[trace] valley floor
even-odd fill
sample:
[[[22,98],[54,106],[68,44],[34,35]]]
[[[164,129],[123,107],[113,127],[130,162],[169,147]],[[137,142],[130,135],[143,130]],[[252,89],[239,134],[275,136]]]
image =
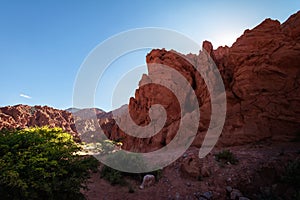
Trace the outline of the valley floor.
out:
[[[128,186],[113,186],[105,180],[100,178],[99,172],[92,174],[88,184],[89,191],[83,191],[88,200],[93,200],[106,199],[110,200],[115,199],[134,199],[138,200],[159,199],[182,199],[186,200],[201,199],[233,199],[235,196],[243,196],[252,199],[292,199],[299,198],[295,186],[291,183],[283,182],[281,178],[285,176],[287,170],[286,166],[297,159],[300,163],[300,142],[295,142],[279,143],[263,142],[259,144],[252,144],[226,148],[232,152],[239,161],[236,165],[216,161],[215,154],[225,149],[215,148],[208,156],[201,160],[197,160],[198,149],[193,147],[189,148],[187,152],[176,161],[169,166],[163,169],[162,176],[154,185],[143,190],[139,189],[140,181],[128,178],[127,182],[132,186],[134,192],[130,194]],[[196,178],[192,176],[200,172],[200,177]]]

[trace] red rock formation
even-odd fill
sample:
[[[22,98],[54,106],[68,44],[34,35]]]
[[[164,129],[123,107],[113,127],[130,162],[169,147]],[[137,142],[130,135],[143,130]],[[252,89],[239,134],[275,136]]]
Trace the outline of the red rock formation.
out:
[[[225,125],[218,145],[237,145],[266,139],[283,140],[290,138],[295,132],[300,131],[300,37],[300,11],[282,24],[275,20],[267,19],[252,30],[246,30],[242,36],[230,47],[220,47],[214,51],[211,42],[204,41],[203,47],[216,63],[223,78],[227,96],[227,113]],[[157,149],[169,142],[176,133],[179,120],[177,113],[179,108],[176,104],[176,99],[163,88],[155,85],[143,86],[136,90],[135,98],[130,99],[129,108],[130,114],[137,124],[142,125],[149,123],[148,110],[153,103],[161,103],[169,113],[167,123],[160,133],[150,139],[134,139],[125,135],[116,128],[111,128],[124,137],[125,148],[133,149],[140,147],[150,150]],[[200,146],[210,119],[210,98],[203,80],[187,60],[202,68],[208,61],[203,52],[198,55],[190,54],[186,56],[170,51],[156,49],[151,51],[147,56],[149,76],[143,75],[141,83],[151,83],[155,79],[170,78],[156,72],[152,64],[158,63],[169,66],[182,74],[192,86],[198,97],[201,113],[200,127],[194,145]],[[187,95],[186,102],[190,101]],[[215,84],[214,80],[210,80]]]
[[[300,102],[300,90],[299,86],[300,76],[300,33],[296,26],[299,27],[300,23],[300,11],[281,25],[278,21],[268,19],[263,22],[252,30],[247,30],[222,56],[217,56],[216,62],[220,69],[232,75],[227,89],[229,93],[228,98],[228,106],[227,121],[223,132],[223,136],[220,142],[224,144],[239,144],[269,138],[282,140],[300,130],[300,114],[299,110]],[[216,49],[215,55],[220,55],[220,49]]]
[[[66,111],[56,109],[46,106],[35,106],[33,107],[25,105],[17,105],[15,106],[9,106],[0,108],[0,129],[7,128],[5,129],[25,128],[39,126],[60,127],[74,136],[77,137],[76,131],[72,114]]]

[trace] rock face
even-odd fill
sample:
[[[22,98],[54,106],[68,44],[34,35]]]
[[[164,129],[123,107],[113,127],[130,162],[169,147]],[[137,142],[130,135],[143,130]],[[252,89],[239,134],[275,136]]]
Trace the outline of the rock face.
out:
[[[278,21],[267,19],[252,30],[246,30],[242,36],[235,42],[231,48],[227,49],[220,48],[215,51],[216,63],[226,78],[225,83],[227,87],[228,95],[228,106],[227,119],[224,131],[223,137],[219,142],[227,145],[240,144],[268,138],[283,140],[300,130],[300,89],[299,85],[300,81],[300,31],[294,27],[300,25],[300,11],[281,25]]]
[[[72,114],[66,111],[56,109],[46,106],[35,106],[33,107],[25,105],[17,105],[15,106],[9,106],[0,108],[0,129],[4,128],[9,129],[22,128],[20,129],[37,126],[61,127],[66,131],[70,133],[77,139],[77,135]]]
[[[197,96],[201,116],[197,135],[192,145],[200,147],[210,122],[211,108],[211,99],[206,85],[216,85],[220,82],[215,79],[210,79],[206,82],[193,66],[205,71],[207,77],[216,73],[211,66],[215,63],[222,77],[226,89],[227,109],[225,125],[217,145],[224,146],[240,145],[267,139],[283,141],[289,139],[296,133],[300,131],[300,11],[290,17],[285,23],[281,24],[277,21],[267,19],[252,30],[246,30],[231,47],[220,47],[214,50],[212,44],[207,41],[203,42],[203,50],[197,55],[193,54],[183,55],[174,51],[161,50],[157,49],[151,51],[146,58],[148,66],[148,75],[143,75],[140,83],[140,87],[136,90],[135,97],[130,99],[129,105],[124,106],[116,112],[122,114],[124,108],[128,108],[132,120],[139,126],[146,126],[151,122],[149,112],[152,105],[159,104],[166,110],[167,116],[165,125],[156,135],[149,138],[137,138],[124,133],[112,117],[112,112],[104,113],[100,110],[88,110],[96,113],[98,119],[81,120],[79,113],[73,117],[78,120],[86,133],[96,132],[98,122],[108,138],[124,142],[122,148],[133,151],[144,152],[157,150],[169,143],[177,133],[181,118],[189,118],[195,110],[189,108],[194,106],[190,94],[186,94],[184,89],[179,90],[179,94],[183,99],[183,105],[186,109],[183,114],[177,98],[169,89],[158,84],[153,84],[165,79],[172,80],[173,74],[162,73],[157,69],[156,65],[164,65],[179,72],[190,85]],[[59,126],[75,135],[76,130],[71,113],[47,107],[36,106],[34,107],[18,105],[18,106],[0,108],[0,128],[23,128],[31,126]],[[128,123],[129,119],[125,117],[123,123]],[[156,112],[153,119],[161,114]],[[78,111],[85,115],[86,111]]]
[[[266,139],[281,140],[287,140],[300,130],[300,29],[300,11],[290,17],[285,23],[281,24],[276,20],[267,19],[252,30],[246,30],[242,36],[230,47],[220,47],[214,51],[212,44],[206,40],[203,44],[203,50],[197,55],[192,54],[182,55],[173,51],[159,50],[153,50],[147,55],[148,75],[143,75],[140,83],[141,87],[136,90],[135,97],[130,99],[129,111],[133,120],[140,126],[145,126],[151,122],[148,113],[151,106],[157,103],[163,105],[168,114],[167,122],[162,130],[154,137],[143,139],[134,138],[125,134],[111,122],[113,132],[109,135],[118,135],[123,138],[124,148],[134,150],[138,149],[143,152],[146,148],[149,151],[158,149],[170,142],[176,133],[180,118],[180,109],[175,97],[165,88],[154,84],[142,85],[146,83],[151,83],[161,79],[169,79],[170,75],[160,73],[156,71],[155,64],[162,64],[172,68],[181,73],[188,81],[197,95],[201,112],[200,126],[193,144],[200,147],[210,120],[210,97],[205,84],[199,73],[193,68],[193,64],[198,67],[208,67],[208,74],[216,72],[210,71],[208,53],[216,64],[221,74],[226,89],[227,103],[227,114],[224,128],[218,144],[223,146],[238,145],[244,144]],[[183,96],[189,103],[189,95]],[[215,80],[210,80],[213,85],[217,84]]]

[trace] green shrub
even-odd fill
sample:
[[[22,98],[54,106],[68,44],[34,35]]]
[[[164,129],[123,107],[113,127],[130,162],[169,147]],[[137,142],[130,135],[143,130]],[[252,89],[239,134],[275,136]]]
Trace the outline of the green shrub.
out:
[[[106,161],[112,165],[113,166],[122,166],[125,172],[126,171],[130,172],[131,171],[142,171],[146,168],[146,164],[142,156],[138,154],[132,154],[125,151],[117,151],[119,150],[106,154]]]
[[[216,154],[215,153],[215,157],[218,162],[224,163],[228,163],[228,162],[235,165],[236,164],[238,163],[238,160],[233,153],[229,150],[224,150],[220,152]]]
[[[86,189],[84,184],[89,175],[89,170],[95,170],[99,162],[92,157],[84,157],[74,154],[81,149],[73,140],[71,135],[58,128],[50,128],[44,127],[42,128],[34,128],[22,130],[10,131],[0,131],[0,193],[1,199],[84,199],[84,197],[80,192],[81,188]]]
[[[100,173],[100,178],[102,178],[106,180],[112,184],[110,185],[114,185],[129,186],[129,191],[131,190],[130,188],[132,187],[126,180],[126,178],[129,178],[134,179],[140,182],[144,181],[143,180],[143,177],[147,174],[151,174],[155,176],[157,182],[161,178],[162,174],[162,169],[146,173],[134,173],[122,172],[112,168],[105,165],[104,165]]]
[[[100,176],[100,177],[105,179],[106,180],[112,184],[110,185],[121,185],[123,186],[127,184],[122,173],[122,172],[119,171],[109,167],[105,165],[104,165],[101,171]]]
[[[112,168],[108,166],[104,165],[100,173],[100,177],[105,179],[106,180],[112,184],[110,185],[121,185],[123,186],[128,185],[126,178],[129,178],[134,179],[140,182],[143,180],[144,175],[149,174],[151,174],[155,176],[157,182],[161,177],[162,175],[162,169],[160,169],[155,171],[144,173],[136,173],[122,172],[118,170]],[[125,165],[129,162],[131,162],[131,166],[135,168],[141,167],[145,164],[142,159],[138,159],[136,155],[126,155],[126,157],[125,157],[122,152],[121,154],[117,154],[109,156],[108,155],[108,159],[112,162],[115,160],[116,161],[121,160],[124,165]],[[124,162],[126,161],[121,159],[125,159],[128,161]]]
[[[163,170],[162,169],[158,169],[158,170],[148,173],[149,174],[151,174],[155,176],[156,181],[159,181],[162,176],[163,172]]]
[[[126,166],[128,167],[129,166],[133,169],[138,169],[144,165],[144,163],[142,157],[135,155],[129,154],[125,152],[121,151],[117,151],[115,152],[110,152],[108,153],[106,158],[108,162],[113,164],[114,165],[121,165],[126,168]],[[102,169],[100,174],[101,176],[99,177],[103,178],[111,183],[111,185],[123,185],[121,186],[128,185],[128,184],[125,179],[125,177],[129,177],[140,180],[141,178],[141,174],[135,173],[122,172],[120,171],[104,165]]]
[[[100,152],[106,156],[106,161],[114,166],[121,165],[124,169],[129,171],[133,170],[138,171],[143,171],[143,169],[146,169],[146,164],[142,156],[138,154],[134,154],[128,153],[124,151],[120,151],[114,147],[116,146],[121,147],[123,143],[110,140],[104,140],[104,142],[99,142]],[[143,180],[144,175],[151,174],[155,176],[157,182],[161,178],[162,174],[162,169],[150,172],[144,173],[138,173],[122,172],[105,165],[104,165],[100,173],[100,177],[106,180],[112,184],[110,185],[120,185],[125,186],[125,185],[129,186],[129,193],[134,192],[133,188],[131,188],[130,184],[126,180],[126,178],[134,179],[140,182]]]

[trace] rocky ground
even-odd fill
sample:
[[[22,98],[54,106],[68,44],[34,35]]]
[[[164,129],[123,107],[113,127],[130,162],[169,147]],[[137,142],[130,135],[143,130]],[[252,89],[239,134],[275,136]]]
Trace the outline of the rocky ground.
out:
[[[137,199],[141,200],[152,199],[184,199],[188,200],[199,199],[203,200],[208,199],[238,199],[242,200],[251,199],[277,199],[281,197],[283,199],[296,199],[294,186],[282,181],[282,178],[286,172],[286,166],[291,162],[300,158],[300,142],[272,143],[266,141],[261,143],[225,148],[232,152],[238,160],[238,163],[234,165],[229,162],[220,162],[216,161],[215,154],[224,150],[224,149],[215,148],[208,156],[201,160],[197,157],[199,149],[192,147],[176,161],[169,166],[163,169],[161,178],[154,185],[142,190],[138,188],[142,181],[131,178],[126,178],[134,191],[133,193],[129,193],[129,186],[113,186],[105,180],[100,178],[100,173],[94,173],[89,181],[88,186],[89,190],[84,192],[88,200],[109,199]]]

